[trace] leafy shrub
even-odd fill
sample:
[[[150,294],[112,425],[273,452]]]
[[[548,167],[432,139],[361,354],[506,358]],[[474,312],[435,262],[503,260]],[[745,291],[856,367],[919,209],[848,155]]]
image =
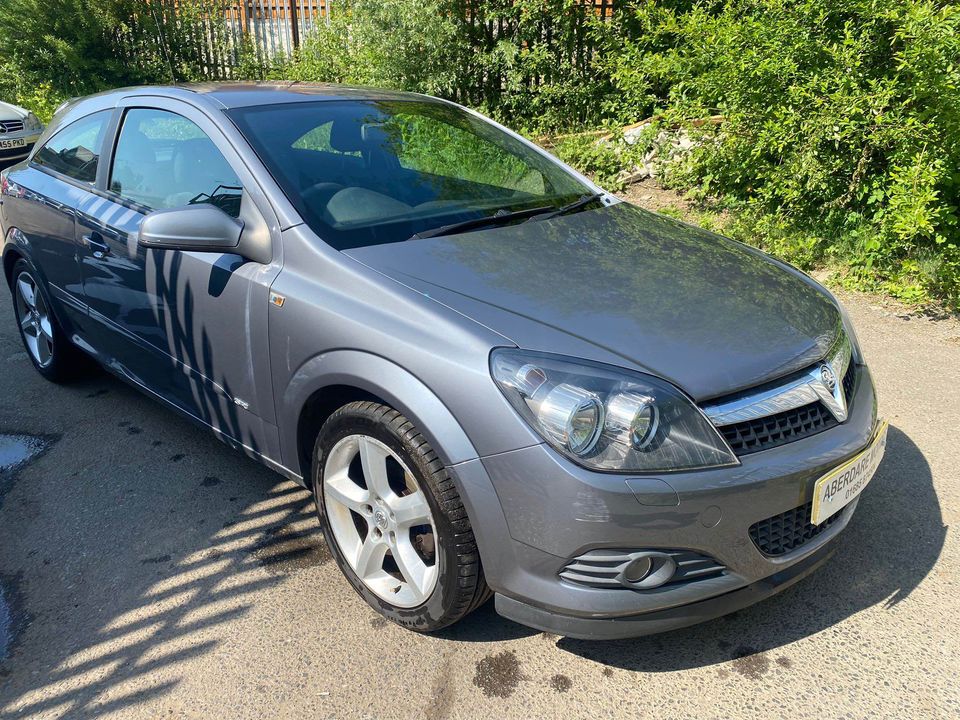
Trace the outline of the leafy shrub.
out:
[[[328,23],[322,23],[308,36],[291,64],[273,73],[296,80],[341,82],[388,87],[442,96],[476,106],[494,116],[533,130],[565,128],[574,123],[599,121],[600,98],[605,85],[591,76],[592,62],[586,51],[588,41],[603,27],[594,19],[591,8],[579,0],[347,0],[336,5]],[[570,51],[583,46],[582,54]]]
[[[125,85],[203,79],[211,70],[208,43],[216,45],[223,42],[226,29],[222,23],[211,21],[221,3],[217,0],[155,0],[147,3],[137,0],[1,0],[0,5],[0,44],[3,48],[3,59],[0,63],[0,94],[34,110],[46,118],[63,99]]]
[[[315,31],[308,36],[292,63],[281,71],[291,80],[320,81],[379,86],[435,94],[449,94],[455,84],[462,57],[467,51],[450,6],[442,0],[350,0],[337,4],[328,23],[320,23]]]
[[[719,112],[726,118],[720,126],[687,127],[701,142],[673,172],[670,181],[742,201],[773,237],[796,239],[811,263],[842,258],[851,265],[851,280],[902,288],[907,295],[938,294],[959,303],[960,231],[957,213],[960,194],[960,9],[955,4],[918,0],[730,0],[726,2],[676,3],[638,2],[622,19],[604,61],[626,104],[613,108],[623,116],[632,108],[660,112],[667,121],[680,123]]]

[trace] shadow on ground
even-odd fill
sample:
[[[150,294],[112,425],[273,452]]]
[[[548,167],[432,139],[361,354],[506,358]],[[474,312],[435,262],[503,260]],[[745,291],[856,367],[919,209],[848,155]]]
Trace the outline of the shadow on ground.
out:
[[[210,652],[231,639],[228,623],[248,613],[259,591],[282,581],[287,574],[328,561],[309,493],[224,446],[211,436],[108,376],[101,375],[81,384],[48,392],[87,404],[95,430],[104,440],[94,452],[79,426],[66,433],[44,454],[5,472],[0,519],[0,574],[8,592],[8,625],[14,634],[7,659],[0,658],[0,718],[52,714],[65,717],[98,717],[166,695],[180,683],[179,664]],[[20,433],[43,432],[45,428],[15,428]],[[0,413],[0,425],[9,421],[5,413]]]

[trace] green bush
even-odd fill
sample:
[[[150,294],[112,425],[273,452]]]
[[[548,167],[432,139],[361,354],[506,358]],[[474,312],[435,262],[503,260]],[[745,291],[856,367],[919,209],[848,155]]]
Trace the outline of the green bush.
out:
[[[931,293],[960,304],[960,230],[957,213],[960,189],[960,7],[926,0],[731,0],[727,2],[675,3],[639,2],[621,18],[603,63],[622,93],[613,110],[625,116],[633,109],[661,113],[663,122],[684,125],[701,142],[670,174],[671,182],[739,202],[749,216],[764,219],[755,224],[761,241],[776,239],[781,251],[795,241],[808,263],[839,260],[850,267],[849,281],[882,286],[915,300]],[[725,116],[722,125],[694,128],[687,121],[716,113]]]
[[[334,82],[378,86],[435,94],[449,94],[457,81],[457,71],[467,50],[452,12],[453,7],[442,0],[415,2],[408,0],[349,0],[334,7],[329,23],[319,23],[316,30],[308,36],[292,63],[279,71],[292,80]]]
[[[844,268],[844,282],[917,300],[938,297],[960,308],[960,5],[941,0],[622,0],[611,21],[602,21],[585,0],[339,0],[291,60],[268,59],[248,38],[233,58],[232,77],[331,81],[383,86],[443,96],[477,108],[535,137],[547,133],[565,135],[553,148],[560,156],[614,188],[622,172],[662,133],[683,129],[696,141],[692,150],[667,159],[661,179],[727,211],[729,231],[807,268],[829,263]],[[223,0],[0,0],[0,95],[48,117],[63,98],[126,84],[216,78],[224,72],[208,59],[207,37],[223,57],[226,27],[219,19]],[[642,141],[631,147],[617,140],[599,145],[577,130],[619,126],[652,116],[656,119]],[[720,124],[693,122],[712,114],[724,117]]]
[[[212,20],[223,3],[218,0],[153,0],[149,4],[139,0],[1,0],[0,5],[0,45],[3,49],[3,58],[0,62],[0,96],[32,109],[46,120],[63,99],[127,85],[203,79],[211,73],[208,44],[218,45],[224,42],[226,29],[222,22]]]
[[[273,75],[301,81],[328,81],[388,87],[442,96],[478,107],[492,115],[533,131],[565,128],[575,123],[599,122],[603,91],[610,88],[592,76],[592,62],[586,53],[571,52],[571,48],[582,47],[602,29],[588,5],[576,0],[348,0],[335,6],[329,23],[319,23],[290,64],[273,71]]]

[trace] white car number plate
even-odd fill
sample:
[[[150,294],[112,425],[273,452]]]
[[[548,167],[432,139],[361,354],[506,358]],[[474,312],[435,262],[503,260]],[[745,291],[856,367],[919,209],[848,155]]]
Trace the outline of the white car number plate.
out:
[[[26,147],[26,140],[22,138],[12,139],[4,139],[0,138],[0,150],[12,149]]]
[[[870,445],[856,456],[817,480],[814,490],[811,524],[818,525],[837,513],[856,498],[871,480],[883,457],[886,444],[888,425],[887,421],[882,421]]]

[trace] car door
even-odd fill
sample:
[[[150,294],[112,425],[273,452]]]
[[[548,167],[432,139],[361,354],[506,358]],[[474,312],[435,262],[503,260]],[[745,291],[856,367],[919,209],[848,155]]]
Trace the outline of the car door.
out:
[[[178,101],[153,99],[148,107],[132,98],[123,110],[109,158],[110,168],[101,193],[78,207],[77,231],[83,245],[82,264],[84,294],[89,309],[92,344],[107,365],[214,428],[225,438],[267,457],[275,457],[276,441],[266,333],[256,328],[265,328],[270,285],[280,268],[278,253],[269,265],[249,261],[238,255],[143,248],[138,243],[139,227],[146,213],[208,202],[245,221],[244,233],[262,230],[270,209],[250,173],[210,119],[196,109]]]
[[[65,328],[70,335],[83,327],[86,319],[79,256],[80,249],[75,238],[75,217],[78,206],[91,197],[95,186],[102,149],[113,115],[113,110],[104,110],[83,117],[65,126],[46,141],[34,156],[30,165],[11,172],[9,179],[19,187],[15,200],[6,203],[6,226],[18,228],[28,243],[31,259],[44,279],[58,309]]]

